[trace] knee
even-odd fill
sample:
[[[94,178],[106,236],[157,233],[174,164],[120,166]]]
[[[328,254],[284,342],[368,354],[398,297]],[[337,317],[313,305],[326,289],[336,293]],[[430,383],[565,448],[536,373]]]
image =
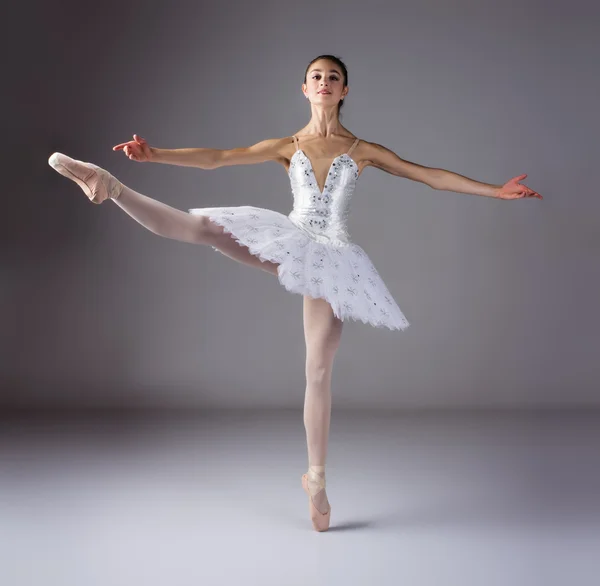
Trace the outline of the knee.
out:
[[[215,246],[218,242],[223,232],[223,228],[215,224],[206,216],[197,216],[195,219],[192,236],[193,243]]]
[[[331,378],[331,367],[327,364],[321,361],[311,361],[307,363],[306,370],[306,380],[308,385],[321,386]]]

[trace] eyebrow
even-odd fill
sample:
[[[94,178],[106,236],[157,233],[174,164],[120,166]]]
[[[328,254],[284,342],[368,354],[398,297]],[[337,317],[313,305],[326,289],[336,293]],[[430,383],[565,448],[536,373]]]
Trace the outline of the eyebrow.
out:
[[[309,72],[311,73],[315,71],[320,72],[324,71],[321,69],[314,69]],[[339,74],[337,75],[341,75],[340,72],[334,69],[332,69],[328,71],[330,71]]]

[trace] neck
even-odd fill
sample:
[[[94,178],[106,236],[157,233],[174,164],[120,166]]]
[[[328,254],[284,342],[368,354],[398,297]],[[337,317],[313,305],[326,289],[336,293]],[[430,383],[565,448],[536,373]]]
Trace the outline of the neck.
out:
[[[309,122],[302,130],[308,134],[326,137],[333,135],[339,135],[344,133],[345,129],[340,122],[336,106],[326,109],[319,107],[312,106],[311,118]]]

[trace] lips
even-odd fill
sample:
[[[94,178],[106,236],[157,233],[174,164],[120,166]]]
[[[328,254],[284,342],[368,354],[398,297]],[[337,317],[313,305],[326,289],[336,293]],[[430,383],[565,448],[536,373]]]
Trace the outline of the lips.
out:
[[[331,94],[331,92],[324,90],[322,91],[317,92],[320,94]]]

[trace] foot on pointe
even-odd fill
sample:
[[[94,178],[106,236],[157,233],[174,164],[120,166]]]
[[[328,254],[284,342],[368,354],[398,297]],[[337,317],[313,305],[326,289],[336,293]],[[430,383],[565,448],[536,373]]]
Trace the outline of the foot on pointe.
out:
[[[55,152],[49,157],[48,161],[49,165],[62,175],[72,180],[79,185],[90,200],[94,203],[99,204],[108,198],[117,199],[122,191],[123,185],[113,176],[105,170],[93,164],[73,159],[61,153]]]
[[[302,476],[302,485],[309,498],[309,513],[314,530],[321,532],[329,530],[331,508],[328,503],[325,493],[325,473],[324,466],[309,466],[308,472]]]

